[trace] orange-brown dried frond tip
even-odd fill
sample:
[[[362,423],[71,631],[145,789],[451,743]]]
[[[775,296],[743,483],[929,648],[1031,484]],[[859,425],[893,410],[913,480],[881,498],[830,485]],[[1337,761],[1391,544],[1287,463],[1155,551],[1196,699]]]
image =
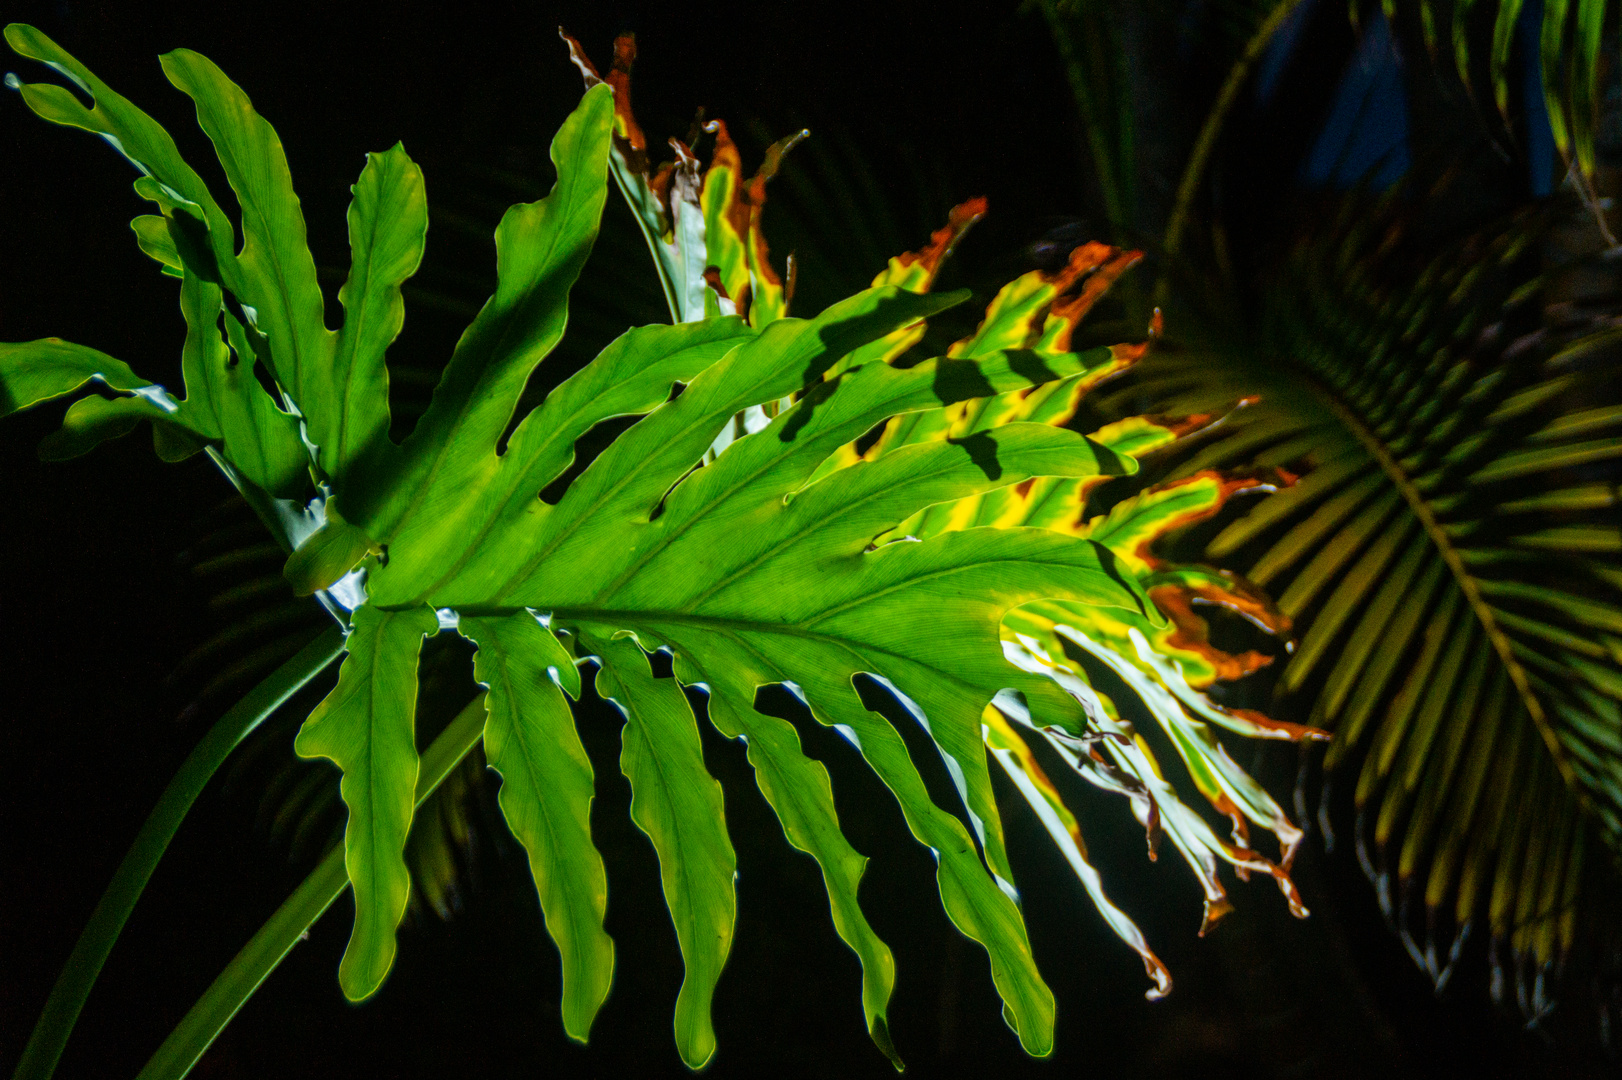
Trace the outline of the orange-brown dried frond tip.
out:
[[[1205,899],[1202,921],[1198,936],[1203,938],[1227,915],[1234,910],[1233,904],[1224,896],[1214,899],[1209,898]]]
[[[1052,314],[1070,320],[1073,325],[1078,324],[1096,303],[1124,273],[1143,258],[1142,251],[1122,251],[1102,245],[1089,244],[1075,250],[1087,253],[1088,257],[1078,261],[1072,253],[1072,262],[1058,275],[1066,280],[1059,286],[1062,292],[1085,274],[1085,280],[1080,289],[1074,296],[1056,300],[1052,307]],[[1101,248],[1102,252],[1086,251],[1094,247]]]
[[[602,77],[579,43],[560,26],[559,34],[568,46],[571,60],[581,72],[587,90],[605,81],[613,88],[615,99],[615,134],[629,150],[630,163],[633,169],[640,172],[646,170],[645,137],[632,112],[630,89],[630,71],[636,55],[634,35],[623,35],[615,39],[613,65],[606,79]]]
[[[714,136],[714,145],[710,158],[709,171],[726,170],[733,175],[733,196],[725,207],[725,216],[740,239],[748,236],[751,213],[751,193],[747,190],[743,179],[741,155],[730,135],[728,127],[723,119],[715,118],[704,124],[704,130]]]
[[[577,39],[568,34],[563,27],[559,25],[558,32],[560,37],[567,45],[571,60],[581,72],[586,86],[588,90],[604,81],[584,51]]]
[[[707,266],[702,275],[707,285],[716,292],[719,298],[725,301],[732,302],[733,298],[728,293],[720,276],[719,268],[715,266]]]
[[[803,129],[776,141],[768,147],[761,165],[748,184],[748,194],[750,202],[757,207],[765,204],[765,184],[780,170],[782,158],[791,150],[810,135],[809,129]]]
[[[630,87],[631,72],[637,53],[634,34],[624,34],[615,38],[612,68],[606,80],[614,89],[617,134],[627,142],[633,151],[644,152],[646,147],[646,139],[633,114]]]
[[[901,266],[920,265],[932,280],[941,265],[972,226],[988,213],[988,200],[982,196],[970,199],[952,208],[946,225],[932,233],[930,243],[919,251],[907,253],[897,257]]]
[[[1171,648],[1198,654],[1210,665],[1219,681],[1233,681],[1270,665],[1274,657],[1253,649],[1235,655],[1210,644],[1208,622],[1194,610],[1194,599],[1256,618],[1264,618],[1269,614],[1215,588],[1178,585],[1163,585],[1151,588],[1148,593],[1158,609],[1172,620],[1175,629],[1166,642]]]

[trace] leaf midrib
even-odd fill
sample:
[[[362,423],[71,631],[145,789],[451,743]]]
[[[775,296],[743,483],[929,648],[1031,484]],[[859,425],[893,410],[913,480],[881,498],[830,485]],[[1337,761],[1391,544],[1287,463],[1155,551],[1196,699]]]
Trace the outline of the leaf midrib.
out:
[[[676,612],[575,607],[550,608],[554,621],[589,623],[634,629],[638,624],[651,629],[663,623],[692,626],[719,634],[758,655],[758,651],[737,637],[746,631],[804,639],[836,647],[850,653],[864,663],[869,662],[868,652],[923,667],[925,662],[881,645],[816,631],[800,626],[739,618],[700,615]],[[982,688],[944,667],[934,668],[939,678],[958,686],[978,691]],[[1016,675],[1018,671],[1010,666],[1010,675]],[[775,661],[770,667],[779,671]]]
[[[522,719],[515,690],[517,683],[512,674],[508,649],[496,631],[494,655],[506,688],[508,730],[518,744],[520,761],[532,790],[543,791],[546,786],[535,764],[543,755],[533,745]],[[549,801],[543,798],[525,800],[538,808],[547,835],[552,843],[549,869],[555,872],[561,871],[557,854],[564,850],[565,845],[552,813]],[[571,932],[567,934],[575,969],[583,978],[590,967],[582,934]],[[567,921],[569,931],[574,929],[572,919]],[[566,902],[571,909],[575,908],[574,902]]]
[[[860,498],[843,502],[832,512],[822,517],[805,522],[802,527],[784,536],[776,543],[742,566],[737,568],[688,601],[693,606],[698,606],[733,582],[803,541],[809,534],[816,532],[862,508],[874,500],[888,496],[890,492],[884,489],[875,489]],[[912,484],[954,471],[957,466],[949,461],[928,472],[910,474],[907,483]],[[967,498],[976,498],[1001,488],[990,488],[985,492],[963,496]],[[953,503],[956,499],[948,499],[918,509]],[[858,468],[871,462],[857,462],[847,468]],[[914,509],[900,520],[906,520],[919,511]],[[832,473],[825,481],[834,478]],[[1005,487],[1022,481],[1014,481]],[[874,535],[882,535],[885,529]]]
[[[659,455],[646,455],[614,484],[606,487],[592,505],[581,510],[555,534],[549,542],[533,555],[508,579],[508,583],[496,596],[503,597],[530,576],[540,564],[613,498],[621,493],[631,480],[660,460]],[[781,461],[774,457],[762,467],[693,512],[685,523],[659,545],[653,546],[615,580],[598,591],[598,595],[611,594],[620,587],[655,554],[664,548],[690,526],[731,495],[744,484],[752,482]],[[754,388],[778,375],[777,368],[765,372],[750,385]],[[706,416],[735,415],[739,410],[712,409]],[[704,422],[702,418],[697,418],[683,430],[689,430]],[[655,417],[663,405],[644,416]],[[754,397],[759,391],[755,390],[746,396]],[[727,358],[723,357],[717,364],[724,363]],[[734,402],[742,395],[734,394]]]
[[[1579,784],[1558,737],[1524,670],[1513,654],[1513,644],[1499,625],[1492,609],[1444,529],[1438,522],[1423,495],[1381,441],[1339,397],[1334,391],[1317,379],[1309,378],[1308,383],[1335,416],[1352,434],[1381,468],[1414,514],[1451,573],[1506,670],[1565,783],[1586,806],[1589,800],[1586,791]]]

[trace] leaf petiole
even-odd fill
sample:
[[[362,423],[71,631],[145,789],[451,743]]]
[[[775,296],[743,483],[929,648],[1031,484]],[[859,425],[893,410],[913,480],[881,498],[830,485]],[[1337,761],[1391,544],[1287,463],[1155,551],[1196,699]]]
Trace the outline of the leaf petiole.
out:
[[[13,1075],[13,1080],[45,1080],[52,1075],[75,1023],[118,936],[174,834],[210,778],[240,742],[343,652],[342,630],[334,625],[276,670],[230,709],[191,752],[146,820],[90,918],[52,991]]]
[[[136,1080],[179,1080],[187,1074],[224,1028],[305,933],[349,885],[342,844],[334,848],[237,955],[169,1035],[143,1069]],[[465,707],[422,755],[415,802],[419,808],[445,778],[482,739],[485,721],[485,696],[482,692]]]

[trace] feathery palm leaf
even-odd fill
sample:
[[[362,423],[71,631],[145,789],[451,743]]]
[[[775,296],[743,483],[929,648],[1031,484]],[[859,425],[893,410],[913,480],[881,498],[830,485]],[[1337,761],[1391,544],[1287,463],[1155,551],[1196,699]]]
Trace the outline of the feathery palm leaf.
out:
[[[1616,33],[1617,7],[1606,0],[1546,0],[1538,27],[1536,56],[1524,55],[1521,62],[1538,65],[1547,115],[1557,147],[1568,162],[1575,161],[1590,181],[1596,176],[1595,138],[1598,112],[1601,105],[1600,83],[1605,64],[1603,49],[1607,24]],[[1441,39],[1444,23],[1458,77],[1467,87],[1475,84],[1481,53],[1472,51],[1472,39],[1490,18],[1490,46],[1487,52],[1488,79],[1496,108],[1507,123],[1510,118],[1510,70],[1523,4],[1520,0],[1500,0],[1495,11],[1477,10],[1474,0],[1455,0],[1449,5],[1439,5],[1432,0],[1417,0],[1416,6],[1423,39],[1433,57],[1442,47]],[[1393,0],[1383,0],[1389,16],[1402,6]]]
[[[1521,1003],[1531,1017],[1546,1011],[1545,978],[1571,950],[1577,932],[1579,891],[1592,833],[1618,848],[1622,803],[1615,763],[1622,740],[1622,536],[1615,516],[1622,441],[1609,317],[1545,318],[1534,304],[1540,281],[1528,271],[1539,214],[1399,274],[1400,230],[1359,207],[1300,247],[1269,291],[1270,330],[1262,348],[1244,352],[1165,354],[1117,404],[1150,395],[1166,409],[1191,410],[1247,402],[1177,467],[1186,476],[1213,467],[1272,467],[1304,476],[1216,534],[1205,551],[1274,593],[1303,636],[1277,680],[1288,707],[1335,734],[1324,769],[1357,769],[1358,850],[1416,961],[1442,984],[1458,951],[1436,939],[1451,924],[1460,938],[1480,922],[1515,955]],[[1427,911],[1423,946],[1412,938],[1411,901],[1422,894]]]

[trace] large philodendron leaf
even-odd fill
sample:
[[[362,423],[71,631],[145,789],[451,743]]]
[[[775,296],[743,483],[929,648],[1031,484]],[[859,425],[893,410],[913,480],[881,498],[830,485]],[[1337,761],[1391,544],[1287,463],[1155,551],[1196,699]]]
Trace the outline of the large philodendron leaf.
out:
[[[966,202],[923,251],[891,261],[870,288],[807,320],[786,317],[789,286],[771,271],[758,220],[769,165],[747,185],[721,126],[709,174],[682,144],[669,174],[652,173],[628,102],[629,47],[564,122],[551,147],[558,182],[544,199],[511,207],[496,230],[497,288],[458,343],[428,408],[403,445],[389,441],[385,352],[402,325],[401,286],[421,260],[427,218],[421,175],[400,147],[370,157],[353,193],[343,327],[329,330],[280,140],[236,85],[194,52],[164,57],[168,77],[192,98],[242,210],[240,234],[160,128],[34,29],[13,25],[6,36],[19,52],[54,65],[94,99],[90,107],[60,86],[24,86],[25,101],[45,118],[102,134],[143,172],[136,191],[162,211],[136,220],[137,243],[180,283],[188,328],[184,402],[97,352],[55,341],[0,347],[0,382],[8,408],[25,407],[97,380],[120,398],[76,404],[58,444],[77,450],[142,418],[155,420],[166,453],[206,446],[245,492],[319,497],[295,529],[286,502],[255,506],[293,550],[284,574],[303,593],[343,583],[350,631],[338,684],[303,725],[296,749],[337,763],[348,814],[343,859],[357,914],[339,980],[352,1000],[374,994],[388,973],[411,885],[403,857],[419,786],[414,725],[418,654],[426,635],[452,627],[478,647],[472,675],[487,688],[483,735],[506,821],[528,855],[541,913],[561,956],[564,1030],[583,1041],[611,985],[615,949],[603,928],[607,880],[590,832],[593,778],[567,702],[581,691],[577,664],[595,662],[597,692],[624,713],[621,766],[632,787],[631,817],[652,842],[686,974],[675,1008],[676,1045],[689,1067],[702,1068],[716,1051],[710,1005],[730,949],[737,908],[722,789],[703,767],[701,724],[747,740],[758,783],[792,844],[819,862],[836,930],[861,960],[863,1012],[875,1042],[898,1063],[886,1019],[896,966],[857,901],[863,861],[840,832],[826,770],[803,754],[792,725],[754,710],[759,689],[781,684],[848,740],[895,795],[910,831],[935,854],[942,904],[954,925],[984,947],[1007,1020],[1033,1055],[1051,1051],[1055,1005],[1026,938],[990,776],[988,748],[1053,834],[1109,922],[1144,958],[1162,993],[1166,973],[1090,867],[1079,827],[1031,751],[1033,732],[1085,779],[1127,795],[1155,841],[1163,828],[1202,876],[1213,919],[1224,905],[1216,861],[1271,875],[1295,899],[1285,869],[1298,832],[1226,754],[1205,721],[1254,737],[1298,737],[1308,732],[1212,705],[1200,689],[1260,663],[1211,648],[1193,599],[1271,614],[1245,586],[1213,571],[1160,564],[1150,541],[1215,509],[1237,484],[1219,477],[1150,490],[1106,515],[1085,514],[1090,492],[1206,421],[1128,418],[1087,437],[1071,429],[1082,395],[1140,360],[1144,344],[1072,352],[1075,326],[1137,255],[1084,244],[1058,272],[1026,274],[997,294],[980,329],[943,357],[897,366],[929,318],[962,298],[926,295],[941,262],[985,204]],[[565,333],[571,290],[595,242],[610,177],[633,204],[660,267],[676,324],[630,329],[519,417],[520,394]],[[1117,668],[1168,733],[1200,792],[1234,823],[1231,844],[1180,799],[1143,741],[1086,680],[1077,648]],[[945,765],[958,800],[937,806],[901,733],[856,692],[867,679],[892,693]],[[604,421],[635,421],[593,460],[575,462],[576,444]],[[1249,846],[1247,821],[1274,830],[1284,850],[1276,861]],[[653,651],[669,653],[673,679],[654,676]]]
[[[1217,466],[1285,467],[1303,477],[1215,535],[1206,551],[1274,592],[1303,637],[1277,679],[1284,707],[1337,735],[1323,764],[1331,777],[1354,771],[1358,852],[1416,962],[1443,984],[1472,925],[1491,929],[1495,964],[1503,946],[1514,952],[1522,1006],[1533,1019],[1548,1009],[1548,978],[1578,941],[1580,886],[1592,832],[1616,850],[1622,838],[1622,789],[1616,765],[1622,742],[1622,541],[1616,518],[1622,420],[1614,376],[1614,329],[1604,322],[1546,316],[1529,302],[1551,283],[1529,273],[1526,242],[1535,217],[1452,251],[1416,271],[1397,267],[1407,249],[1401,225],[1365,212],[1304,243],[1270,296],[1273,322],[1265,369],[1240,355],[1172,354],[1144,369],[1133,402],[1148,392],[1169,410],[1196,410],[1259,395],[1178,466],[1186,474]],[[1412,908],[1424,897],[1424,937],[1416,939]]]
[[[708,1059],[708,994],[725,951],[712,914],[687,927],[720,888],[730,926],[730,873],[677,868],[716,867],[713,840],[692,849],[673,826],[700,775],[650,771],[650,762],[679,762],[670,710],[686,706],[648,682],[639,654],[605,642],[620,633],[675,652],[678,677],[710,686],[793,683],[804,691],[816,715],[856,731],[866,754],[896,791],[918,836],[940,853],[943,896],[954,922],[991,951],[995,978],[1026,1045],[1040,1054],[1049,1046],[1052,1002],[1032,963],[1016,909],[981,864],[969,832],[929,801],[897,735],[864,708],[849,680],[861,672],[885,676],[919,708],[960,783],[981,838],[1001,837],[978,737],[979,712],[996,692],[1011,685],[1058,713],[1063,701],[1050,683],[1023,677],[1000,659],[995,629],[1006,610],[1051,594],[1141,610],[1142,599],[1112,578],[1096,547],[1037,532],[970,531],[927,544],[869,549],[874,538],[921,506],[1046,475],[1128,471],[1130,462],[1069,432],[1028,423],[960,443],[943,440],[810,482],[823,458],[898,411],[938,408],[968,393],[1032,387],[1027,365],[1009,354],[971,366],[945,359],[902,370],[874,363],[822,383],[820,374],[851,350],[952,302],[901,294],[892,288],[861,295],[810,322],[782,319],[691,374],[677,360],[703,334],[739,335],[735,321],[635,331],[555,392],[518,430],[557,432],[573,417],[596,417],[621,391],[598,367],[664,373],[663,392],[642,395],[645,416],[580,474],[553,507],[528,495],[553,477],[526,471],[529,481],[504,503],[466,490],[459,514],[421,539],[383,533],[389,559],[369,569],[372,602],[396,606],[423,602],[468,613],[529,608],[551,612],[553,626],[583,632],[606,665],[604,691],[628,711],[625,769],[646,800],[637,819],[658,847],[695,998],[680,1007],[678,1042],[692,1065]],[[795,407],[697,472],[692,465],[738,410],[809,388]],[[841,921],[865,960],[889,965],[849,908]],[[809,843],[832,883],[842,881],[839,844]],[[747,700],[729,702],[727,729],[760,723]],[[805,811],[778,797],[791,838],[805,835]],[[769,768],[778,790],[795,761],[780,747]],[[883,1005],[870,997],[870,1026],[883,1031]],[[516,434],[501,462],[521,470]],[[672,402],[673,372],[689,380]],[[551,474],[561,473],[569,459],[554,454]]]
[[[1113,762],[1080,755],[1020,706],[988,707],[982,728],[986,744],[1049,830],[1110,925],[1142,956],[1155,984],[1151,998],[1168,992],[1170,977],[1127,916],[1111,904],[1087,859],[1079,827],[1011,722],[1032,726],[1087,780],[1128,795],[1155,839],[1163,822],[1205,885],[1207,927],[1231,907],[1216,872],[1220,861],[1232,862],[1241,878],[1254,869],[1276,877],[1298,914],[1305,914],[1286,872],[1302,834],[1269,796],[1233,762],[1200,717],[1252,738],[1322,738],[1321,732],[1219,707],[1202,691],[1219,679],[1235,679],[1267,662],[1259,653],[1230,656],[1212,647],[1192,602],[1230,607],[1280,633],[1289,627],[1267,600],[1237,580],[1204,568],[1166,566],[1148,554],[1152,541],[1217,512],[1230,492],[1256,484],[1211,477],[1203,484],[1147,495],[1116,510],[1099,534],[1140,582],[1152,585],[1171,618],[1056,607],[1044,621],[1041,603],[1023,608],[1004,623],[1005,648],[1015,663],[1052,679],[1082,703],[1083,726],[1132,744],[1111,703],[1088,686],[1079,666],[1065,659],[1066,639],[1078,639],[1122,667],[1145,708],[1166,729],[1200,793],[1234,824],[1234,843],[1224,842],[1163,778],[1145,743],[1111,748]],[[1093,242],[1077,247],[1059,270],[1027,274],[998,292],[977,332],[951,348],[950,357],[973,362],[1017,347],[1023,362],[1039,369],[1053,357],[1069,361],[1071,336],[1093,306],[1140,256]],[[982,437],[1009,424],[1069,425],[1088,391],[1133,366],[1146,347],[1124,345],[1085,353],[1078,371],[1036,387],[981,397],[893,418],[877,439],[848,444],[821,462],[814,481],[906,446]],[[1106,477],[1042,477],[924,508],[874,541],[916,540],[973,527],[1047,529],[1079,538],[1090,535],[1087,497]],[[743,224],[757,227],[761,176],[741,198],[741,173],[724,125],[716,121],[716,150],[703,193],[711,266],[705,280],[724,297],[749,296]],[[923,250],[893,258],[872,282],[924,294],[962,233],[987,211],[984,199],[961,204]],[[1132,458],[1163,449],[1212,422],[1207,414],[1180,419],[1127,418],[1092,434],[1093,440]],[[825,377],[866,364],[895,362],[924,336],[922,318],[844,356]],[[995,813],[987,813],[974,785],[961,785],[993,873],[1011,877]],[[736,437],[761,430],[787,401],[741,411],[708,452],[716,455]],[[1250,848],[1248,822],[1276,832],[1282,851],[1276,863]],[[629,50],[617,48],[614,78],[620,86],[629,78]],[[952,764],[977,752],[960,743],[941,743]],[[578,64],[592,77],[577,44],[570,42]],[[636,129],[627,107],[621,109],[625,130]]]
[[[602,931],[601,865],[589,839],[590,776],[555,685],[578,685],[554,633],[600,662],[599,690],[626,711],[624,769],[633,784],[633,816],[654,843],[688,973],[677,1007],[677,1047],[694,1068],[714,1053],[709,1004],[729,948],[736,899],[718,788],[704,770],[688,696],[652,676],[640,647],[671,650],[678,683],[709,689],[714,723],[725,733],[755,735],[750,758],[790,840],[821,862],[836,926],[863,962],[863,1006],[876,1041],[893,1055],[885,1016],[894,964],[855,900],[862,862],[839,834],[824,772],[798,750],[790,728],[753,710],[754,692],[772,682],[798,687],[816,717],[845,731],[897,796],[911,830],[938,854],[942,901],[956,926],[985,946],[1010,1022],[1033,1054],[1051,1050],[1054,1000],[1037,971],[1015,900],[980,732],[982,710],[1004,689],[1081,734],[1059,686],[1003,660],[997,630],[1008,611],[1052,596],[1144,614],[1148,603],[1099,545],[1038,530],[967,529],[921,543],[874,546],[875,539],[923,508],[1042,478],[1130,473],[1132,459],[1052,424],[1020,423],[904,448],[821,475],[818,468],[841,448],[890,418],[1016,392],[1095,371],[1110,355],[1002,350],[896,368],[858,352],[958,301],[884,285],[807,321],[779,317],[756,329],[735,316],[630,330],[511,427],[521,389],[564,332],[569,291],[596,237],[616,120],[611,87],[590,88],[552,144],[558,184],[544,200],[512,208],[497,229],[498,287],[457,347],[428,410],[403,446],[386,441],[382,352],[399,326],[398,285],[421,257],[421,179],[399,149],[369,159],[349,217],[355,263],[342,293],[345,329],[326,330],[280,142],[233,84],[195,53],[167,57],[165,70],[194,100],[243,208],[243,242],[159,128],[35,31],[13,26],[7,36],[19,50],[58,65],[96,99],[90,110],[58,88],[27,87],[28,101],[49,118],[107,134],[147,174],[138,190],[164,210],[165,230],[137,225],[144,250],[184,279],[197,357],[220,361],[212,328],[223,319],[232,345],[263,362],[310,441],[326,524],[294,553],[288,576],[317,589],[361,559],[367,578],[338,685],[303,726],[297,749],[338,763],[349,817],[344,846],[357,917],[339,978],[352,999],[374,993],[389,969],[410,883],[401,856],[413,809],[415,662],[424,635],[455,621],[478,646],[477,677],[487,685],[489,758],[503,774],[501,809],[530,856],[542,909],[564,961],[566,1030],[584,1038],[612,974],[612,946]],[[71,346],[20,349],[4,371],[8,396],[27,404],[99,377],[112,390],[159,396],[115,361]],[[900,735],[857,695],[857,675],[877,677],[904,701],[939,749],[963,799],[966,822],[933,803]],[[571,480],[574,442],[602,420],[643,417]],[[695,469],[736,415],[772,402],[784,406],[774,420]]]

